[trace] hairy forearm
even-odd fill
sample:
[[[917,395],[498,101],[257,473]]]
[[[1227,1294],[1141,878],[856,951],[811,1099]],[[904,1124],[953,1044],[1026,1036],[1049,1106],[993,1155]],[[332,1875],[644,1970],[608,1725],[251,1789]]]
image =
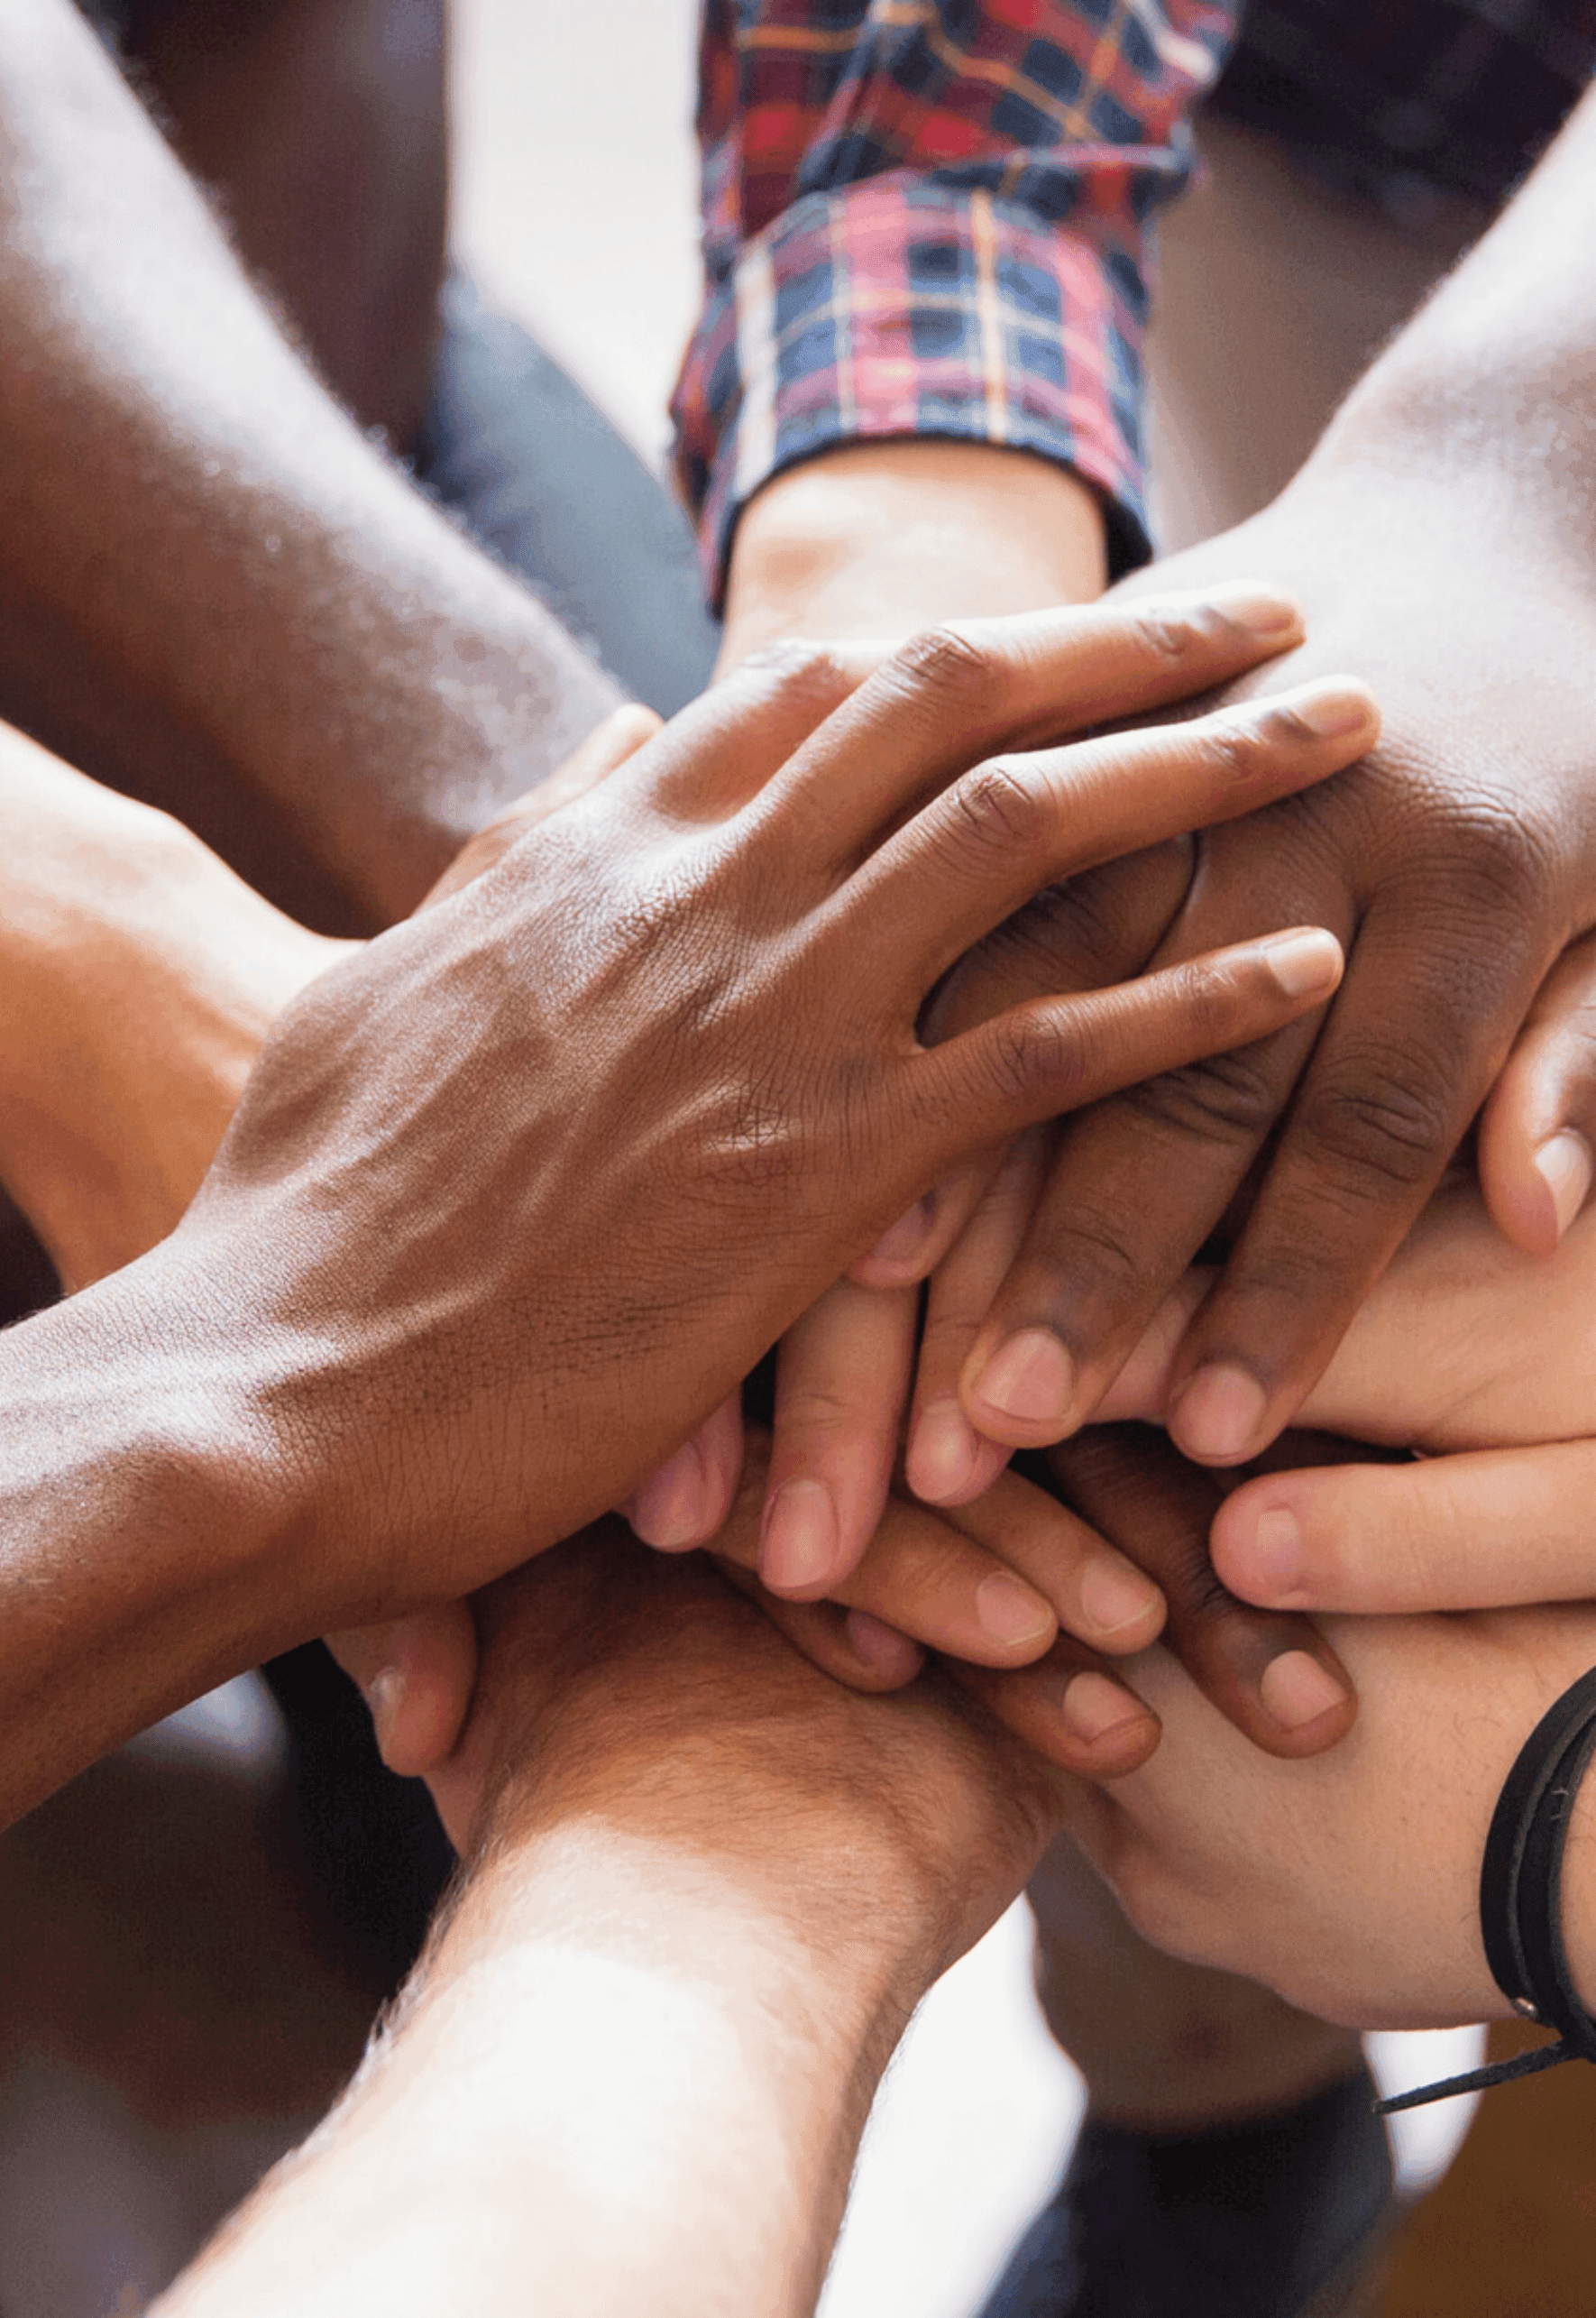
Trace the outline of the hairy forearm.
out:
[[[369,923],[413,906],[472,828],[554,767],[619,694],[525,592],[455,532],[321,391],[244,279],[197,193],[68,0],[0,0],[0,332],[8,352],[0,372],[0,706],[74,759],[185,814],[257,870],[296,831],[326,878]]]
[[[796,2318],[817,2299],[869,2097],[914,1995],[885,1948],[849,1954],[831,1927],[770,1900],[738,1853],[736,1829],[706,1830],[701,1845],[622,1827],[592,1809],[502,1844],[475,1872],[391,2029],[329,2124],[279,2173],[161,2308],[172,2318],[381,2309],[398,2318],[449,2306],[489,2317],[535,2309],[546,2318],[616,2318],[646,2308],[659,2318]]]
[[[722,667],[784,636],[892,639],[942,619],[1000,614],[1096,597],[1106,572],[1104,519],[1095,493],[1074,475],[1032,455],[977,444],[892,439],[839,449],[778,474],[750,503],[738,522],[729,575]]]

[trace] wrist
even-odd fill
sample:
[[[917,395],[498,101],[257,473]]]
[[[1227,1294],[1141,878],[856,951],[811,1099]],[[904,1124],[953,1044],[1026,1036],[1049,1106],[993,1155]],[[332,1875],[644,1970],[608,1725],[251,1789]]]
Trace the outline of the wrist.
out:
[[[761,646],[791,635],[846,640],[895,637],[946,619],[1003,614],[1096,597],[1105,581],[1105,529],[1097,498],[1076,475],[1031,454],[976,443],[893,439],[844,446],[776,474],[744,510],[736,532],[728,582],[722,670]]]

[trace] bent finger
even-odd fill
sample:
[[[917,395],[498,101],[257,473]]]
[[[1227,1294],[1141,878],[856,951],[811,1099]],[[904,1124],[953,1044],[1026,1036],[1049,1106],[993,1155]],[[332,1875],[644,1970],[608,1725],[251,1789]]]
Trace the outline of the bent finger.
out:
[[[1522,1003],[1514,972],[1527,970],[1521,929],[1503,928],[1500,942],[1463,924],[1453,897],[1431,920],[1390,902],[1371,912],[1360,934],[1344,990],[1330,1016],[1264,1181],[1212,1292],[1196,1315],[1174,1365],[1167,1422],[1185,1453],[1206,1463],[1235,1465],[1258,1455],[1298,1411],[1360,1308],[1435,1191],[1489,1084]]]
[[[743,1445],[741,1395],[736,1393],[721,1403],[695,1435],[644,1482],[624,1510],[638,1541],[661,1551],[683,1552],[703,1546],[718,1534],[728,1518],[741,1476]]]
[[[910,1488],[925,1502],[944,1505],[966,1503],[988,1488],[1008,1458],[1006,1449],[983,1438],[971,1424],[959,1400],[959,1377],[973,1344],[1023,1237],[1050,1159],[1052,1138],[1047,1128],[1034,1128],[1016,1140],[957,1243],[943,1258],[929,1284],[905,1454],[906,1476]]]
[[[469,1606],[459,1602],[438,1605],[401,1620],[327,1635],[326,1643],[336,1661],[359,1687],[370,1710],[380,1754],[388,1770],[401,1777],[421,1777],[433,1771],[453,1752],[467,1720],[475,1683],[478,1658],[476,1628]]]
[[[1151,848],[1042,891],[957,963],[932,995],[919,1026],[922,1044],[933,1046],[1032,998],[1105,988],[1145,969],[1188,895],[1195,856],[1190,841],[1179,838]],[[973,1216],[1004,1156],[996,1145],[938,1186],[852,1269],[851,1276],[870,1286],[898,1285],[926,1278],[940,1265]]]
[[[714,1556],[725,1577],[758,1606],[770,1624],[815,1666],[845,1686],[867,1695],[882,1695],[903,1688],[918,1677],[925,1662],[925,1653],[918,1645],[867,1614],[829,1602],[794,1602],[769,1591],[752,1571],[724,1557]]]
[[[812,1598],[833,1590],[859,1564],[885,1505],[913,1358],[918,1295],[913,1288],[875,1291],[845,1279],[822,1296],[788,1331],[778,1351],[772,1448],[760,1545],[760,1576],[770,1590],[796,1598]]]
[[[1484,1200],[1499,1229],[1515,1245],[1534,1256],[1552,1254],[1590,1196],[1596,1148],[1596,934],[1570,946],[1548,978],[1484,1107],[1479,1127],[1478,1164]]]
[[[1164,1642],[1214,1705],[1261,1751],[1295,1758],[1322,1752],[1344,1737],[1356,1716],[1356,1694],[1335,1652],[1307,1619],[1261,1611],[1234,1598],[1218,1578],[1210,1557],[1209,1533],[1222,1495],[1212,1476],[1180,1459],[1158,1435],[1146,1428],[1098,1426],[1049,1452],[1047,1462],[1082,1515],[1160,1587],[1169,1606]]]
[[[1117,1672],[1111,1673],[1089,1651],[1069,1638],[1060,1638],[1043,1660],[1032,1667],[1003,1672],[948,1660],[946,1671],[1016,1737],[1057,1767],[1090,1780],[1123,1777],[1144,1764],[1157,1749],[1161,1730],[1159,1719]]]
[[[1596,1594],[1596,1557],[1589,1511],[1596,1484],[1596,1443],[1579,1441],[1503,1451],[1469,1451],[1403,1465],[1345,1465],[1270,1476],[1247,1483],[1227,1500],[1214,1523],[1213,1549],[1216,1568],[1232,1590],[1247,1600],[1278,1608],[1390,1614],[1491,1608],[1589,1598]]]

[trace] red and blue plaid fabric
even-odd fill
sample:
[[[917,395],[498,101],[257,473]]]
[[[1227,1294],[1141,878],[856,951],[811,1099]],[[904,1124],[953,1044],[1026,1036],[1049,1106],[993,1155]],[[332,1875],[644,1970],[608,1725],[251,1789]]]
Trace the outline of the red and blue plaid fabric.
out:
[[[674,396],[679,480],[700,520],[706,570],[717,597],[738,510],[776,471],[839,442],[906,435],[960,437],[1019,446],[1069,465],[1103,494],[1119,567],[1145,555],[1141,345],[1147,304],[1145,225],[1190,173],[1186,115],[1217,75],[1235,11],[1213,0],[705,0],[701,56],[706,300]]]

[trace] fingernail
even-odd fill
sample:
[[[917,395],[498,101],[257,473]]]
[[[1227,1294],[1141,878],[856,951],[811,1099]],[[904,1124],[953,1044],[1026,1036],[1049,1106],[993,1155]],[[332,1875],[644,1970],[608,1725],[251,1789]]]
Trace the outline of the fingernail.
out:
[[[1308,684],[1261,704],[1265,708],[1284,707],[1312,733],[1327,738],[1344,734],[1371,722],[1371,708],[1368,693],[1361,686],[1353,686],[1346,679],[1332,677]]]
[[[845,1622],[848,1640],[855,1654],[867,1672],[880,1679],[904,1683],[920,1672],[922,1653],[911,1640],[868,1613],[855,1609],[848,1612]]]
[[[1119,1563],[1096,1560],[1087,1564],[1080,1583],[1080,1605],[1083,1618],[1100,1636],[1109,1637],[1145,1622],[1162,1609],[1162,1596],[1148,1578]]]
[[[628,1509],[628,1519],[638,1540],[660,1550],[683,1550],[701,1541],[707,1512],[706,1480],[702,1458],[695,1442],[691,1442],[665,1463],[637,1491]]]
[[[1294,599],[1261,583],[1241,582],[1214,589],[1204,601],[1233,625],[1262,638],[1288,633],[1304,623],[1302,609]]]
[[[1346,1705],[1349,1695],[1344,1687],[1316,1659],[1304,1651],[1289,1651],[1270,1661],[1260,1679],[1260,1696],[1271,1719],[1284,1731],[1294,1732]]]
[[[880,1263],[896,1265],[912,1263],[918,1258],[930,1233],[934,1215],[934,1200],[929,1194],[882,1235],[869,1252],[871,1260]]]
[[[1015,1646],[1050,1637],[1056,1630],[1056,1621],[1050,1606],[1028,1585],[1006,1572],[996,1572],[982,1580],[976,1590],[976,1606],[980,1625],[992,1639],[1006,1646]]]
[[[766,1510],[759,1557],[759,1577],[774,1592],[796,1592],[824,1584],[830,1578],[840,1558],[840,1534],[835,1502],[829,1486],[816,1480],[797,1480],[778,1487]]]
[[[1258,944],[1260,953],[1283,993],[1293,997],[1335,989],[1343,968],[1343,950],[1336,937],[1325,929],[1311,928],[1289,931],[1269,938]]]
[[[1261,1512],[1256,1519],[1251,1548],[1246,1555],[1249,1578],[1257,1591],[1275,1599],[1296,1593],[1302,1576],[1302,1537],[1298,1517],[1289,1508],[1277,1507]]]
[[[1061,1707],[1063,1718],[1076,1735],[1087,1743],[1096,1743],[1119,1727],[1145,1718],[1145,1710],[1129,1692],[1098,1671],[1087,1670],[1075,1674],[1065,1689]]]
[[[1549,1190],[1560,1240],[1579,1213],[1589,1192],[1592,1178],[1592,1151],[1582,1134],[1566,1127],[1541,1145],[1535,1154],[1534,1163]]]
[[[1027,1425],[1066,1427],[1072,1409],[1075,1386],[1075,1366],[1066,1348],[1050,1329],[1032,1329],[1020,1331],[1002,1344],[978,1375],[972,1397],[1003,1421]]]
[[[403,1707],[407,1687],[405,1676],[398,1667],[390,1666],[380,1670],[365,1687],[365,1695],[371,1714],[379,1753],[386,1758],[395,1724]]]
[[[978,1454],[978,1439],[957,1400],[944,1400],[929,1404],[916,1421],[906,1455],[906,1476],[914,1493],[928,1503],[940,1503],[955,1495],[971,1477]]]
[[[1222,1463],[1239,1460],[1247,1454],[1264,1422],[1268,1398],[1255,1378],[1238,1366],[1215,1364],[1197,1371],[1170,1411],[1170,1428],[1181,1448],[1195,1459]]]

